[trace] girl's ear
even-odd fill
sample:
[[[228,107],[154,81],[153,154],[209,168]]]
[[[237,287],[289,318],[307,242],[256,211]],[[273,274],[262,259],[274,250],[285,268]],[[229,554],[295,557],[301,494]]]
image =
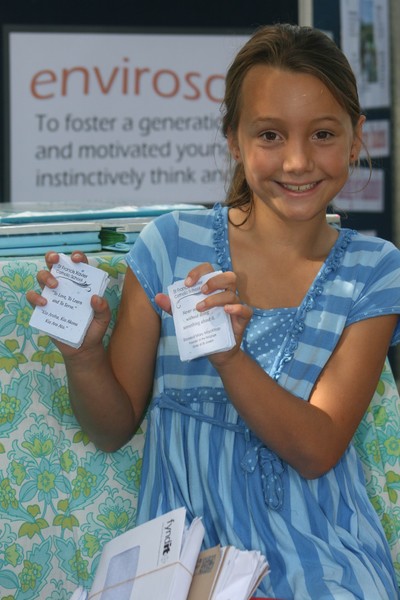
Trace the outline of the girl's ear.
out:
[[[227,133],[227,138],[228,146],[230,153],[232,157],[236,162],[240,162],[241,158],[240,149],[238,144],[236,135],[235,135],[231,129],[229,129]]]
[[[350,163],[354,164],[358,160],[361,150],[363,146],[362,137],[362,129],[366,119],[365,115],[361,115],[356,126],[354,130],[354,134],[353,141],[351,149],[350,158]]]

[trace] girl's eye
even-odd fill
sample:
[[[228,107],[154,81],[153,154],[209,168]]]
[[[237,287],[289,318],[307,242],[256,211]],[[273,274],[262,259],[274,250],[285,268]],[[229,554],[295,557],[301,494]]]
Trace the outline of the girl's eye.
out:
[[[264,140],[269,141],[275,141],[279,139],[280,139],[277,133],[273,131],[265,131],[267,132],[263,132],[263,133],[261,136]]]
[[[328,131],[317,131],[314,137],[318,139],[319,140],[327,140],[334,136],[333,135],[333,134]]]

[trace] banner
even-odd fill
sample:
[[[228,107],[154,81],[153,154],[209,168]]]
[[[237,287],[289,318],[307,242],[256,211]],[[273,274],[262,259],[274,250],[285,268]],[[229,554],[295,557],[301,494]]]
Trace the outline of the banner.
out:
[[[17,204],[99,205],[181,203],[212,203],[224,199],[228,164],[226,141],[220,133],[221,103],[224,91],[224,78],[228,66],[248,36],[243,34],[102,32],[88,31],[43,31],[9,30],[8,35],[8,76],[9,132],[6,151],[9,161],[5,175],[8,185],[10,202]]]

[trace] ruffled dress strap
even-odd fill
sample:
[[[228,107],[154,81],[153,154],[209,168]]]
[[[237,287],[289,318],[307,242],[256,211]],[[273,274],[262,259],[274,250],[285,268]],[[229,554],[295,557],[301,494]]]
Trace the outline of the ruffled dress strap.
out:
[[[299,347],[300,341],[303,333],[306,329],[306,321],[311,311],[315,309],[321,312],[326,310],[328,298],[326,295],[324,302],[319,302],[320,297],[324,296],[325,290],[328,282],[333,280],[335,272],[339,269],[343,262],[347,247],[356,233],[356,231],[348,229],[344,229],[339,231],[339,236],[336,242],[299,307],[294,317],[293,324],[286,341],[278,355],[273,375],[274,379],[278,380],[287,368],[288,364],[292,361]],[[303,356],[303,361],[308,358]],[[310,359],[309,364],[314,364]]]
[[[229,249],[229,244],[227,232],[227,221],[228,207],[224,206],[220,203],[216,203],[214,207],[213,230],[213,234],[214,246],[217,258],[217,262],[221,270],[224,271],[231,269],[231,263]]]

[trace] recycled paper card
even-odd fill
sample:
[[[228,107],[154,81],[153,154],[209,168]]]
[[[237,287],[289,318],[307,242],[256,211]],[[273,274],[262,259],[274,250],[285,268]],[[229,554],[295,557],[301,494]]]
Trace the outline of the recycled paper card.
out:
[[[216,271],[202,276],[194,286],[187,287],[182,279],[167,287],[170,298],[180,357],[182,361],[193,359],[197,357],[231,349],[234,345],[235,341],[230,316],[224,311],[223,307],[216,307],[200,313],[195,306],[207,296],[201,292],[201,288],[207,280],[222,272]]]
[[[36,306],[30,320],[30,325],[46,333],[51,337],[77,348],[81,345],[87,330],[93,317],[93,311],[90,304],[91,298],[94,294],[102,295],[107,285],[109,278],[107,274],[102,270],[84,263],[76,263],[64,254],[60,254],[59,262],[52,267],[51,272],[58,281],[58,286],[54,288],[45,287],[41,295],[47,299],[47,304],[43,306]]]

